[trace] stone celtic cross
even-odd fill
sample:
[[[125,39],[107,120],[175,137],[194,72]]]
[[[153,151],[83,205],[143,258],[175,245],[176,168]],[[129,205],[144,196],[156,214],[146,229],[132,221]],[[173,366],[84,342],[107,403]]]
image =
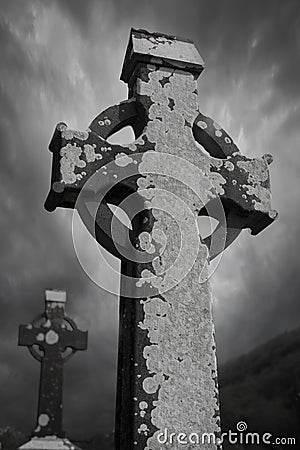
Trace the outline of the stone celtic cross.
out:
[[[39,437],[54,436],[64,438],[64,433],[62,427],[63,382],[63,365],[73,354],[79,350],[86,350],[87,346],[87,332],[79,331],[73,320],[66,316],[65,312],[66,292],[54,290],[46,290],[45,312],[34,319],[31,324],[25,325],[20,325],[19,332],[19,345],[27,347],[34,358],[41,362],[40,382],[38,408],[37,425],[32,436]],[[67,349],[72,349],[68,354],[65,353]]]
[[[184,444],[201,442],[201,434],[206,433],[217,437],[220,433],[217,374],[211,292],[208,280],[208,263],[234,240],[243,228],[249,228],[254,236],[273,222],[277,213],[271,209],[268,165],[272,159],[270,155],[252,159],[243,155],[226,132],[214,121],[200,113],[197,101],[197,79],[203,69],[203,62],[192,41],[141,30],[132,30],[120,79],[128,84],[129,99],[100,113],[85,132],[74,131],[62,122],[58,124],[49,147],[53,155],[51,188],[44,207],[51,212],[57,207],[76,208],[91,234],[111,253],[121,259],[121,285],[116,430],[116,449],[160,449],[164,442],[176,450]],[[107,138],[128,124],[133,128],[137,140],[127,145],[109,144]],[[203,240],[199,234],[198,217],[204,215],[216,218],[219,222],[213,233]],[[109,203],[122,208],[131,220],[131,228],[127,228],[112,212]],[[218,443],[204,444],[203,448],[218,448]]]

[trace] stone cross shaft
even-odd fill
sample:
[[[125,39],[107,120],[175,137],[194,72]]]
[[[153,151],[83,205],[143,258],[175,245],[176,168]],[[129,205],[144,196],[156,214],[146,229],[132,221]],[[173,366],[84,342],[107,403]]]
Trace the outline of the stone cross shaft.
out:
[[[64,433],[62,429],[63,380],[63,363],[78,350],[86,350],[87,346],[87,332],[79,331],[74,321],[65,315],[65,308],[66,294],[64,291],[46,290],[46,299],[45,312],[37,317],[30,325],[21,325],[19,329],[19,345],[28,347],[30,352],[34,358],[41,362],[39,397],[38,405],[37,426],[34,431],[33,435],[39,437],[51,436],[64,437]],[[73,351],[64,357],[64,353],[69,347]],[[39,351],[35,348],[38,347]]]
[[[100,113],[85,132],[74,131],[63,123],[58,124],[49,147],[53,155],[51,188],[44,207],[51,212],[57,207],[76,208],[87,227],[101,245],[122,260],[116,430],[116,449],[159,449],[164,442],[175,449],[201,442],[202,433],[209,433],[217,439],[220,433],[217,372],[211,293],[208,280],[208,262],[219,254],[237,237],[243,228],[249,228],[254,236],[273,222],[277,213],[271,209],[268,165],[272,160],[270,155],[252,159],[242,155],[230,136],[217,123],[200,112],[197,101],[197,79],[203,69],[203,62],[192,41],[141,30],[131,30],[121,78],[129,86],[129,99]],[[115,145],[108,142],[108,137],[127,125],[132,126],[137,140],[127,145]],[[198,219],[202,214],[218,219],[218,225],[211,235],[202,240],[199,232]],[[117,205],[125,211],[131,220],[132,229],[127,229],[111,211],[107,204]],[[203,450],[220,447],[217,441],[203,444]],[[98,204],[93,213],[87,205]]]

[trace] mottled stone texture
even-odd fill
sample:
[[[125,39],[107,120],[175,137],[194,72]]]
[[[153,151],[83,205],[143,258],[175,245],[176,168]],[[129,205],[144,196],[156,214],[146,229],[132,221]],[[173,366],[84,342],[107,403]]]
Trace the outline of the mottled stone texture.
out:
[[[230,244],[244,228],[250,228],[252,234],[257,234],[274,220],[276,212],[271,209],[268,165],[271,161],[270,155],[250,160],[242,155],[230,136],[214,121],[200,113],[197,101],[197,79],[203,69],[203,62],[193,43],[189,41],[141,30],[132,30],[121,77],[129,85],[129,100],[108,109],[95,118],[86,132],[70,130],[65,124],[58,124],[49,148],[53,154],[52,186],[45,205],[48,210],[54,210],[56,206],[76,208],[89,228],[87,212],[83,203],[77,201],[84,189],[91,196],[105,189],[107,193],[101,200],[101,205],[96,216],[96,239],[113,254],[122,260],[118,389],[116,428],[116,449],[157,450],[164,447],[158,440],[162,432],[175,433],[168,448],[179,449],[184,445],[177,440],[179,432],[191,437],[192,432],[201,437],[202,432],[218,436],[220,432],[217,377],[211,291],[207,280],[208,262]],[[132,192],[136,193],[144,208],[133,218],[129,241],[117,237],[123,233],[112,234],[112,214],[107,207],[108,202],[118,205]],[[108,137],[125,125],[132,125],[136,135],[135,143],[127,145],[112,145],[107,142]],[[197,224],[197,216],[207,214],[221,221],[211,237],[201,240]],[[190,443],[181,435],[186,448],[194,448],[195,436]],[[205,442],[200,448],[216,449],[219,445]],[[145,261],[137,257],[137,253],[148,256]],[[127,248],[131,241],[134,251]],[[96,189],[93,179],[97,174]]]
[[[33,322],[27,325],[21,325],[19,329],[19,345],[28,347],[30,352],[41,364],[40,382],[38,408],[37,425],[32,435],[37,438],[43,438],[47,436],[53,436],[57,438],[64,438],[64,433],[62,427],[63,385],[63,363],[73,354],[79,350],[85,350],[87,347],[87,332],[78,331],[76,324],[70,318],[65,315],[65,309],[66,293],[63,291],[48,290],[46,293],[46,299],[45,312],[37,317]],[[72,353],[67,356],[63,354],[68,348],[72,349]],[[43,440],[34,439],[32,445],[40,444]],[[57,445],[61,445],[62,440],[53,439]],[[56,448],[71,448],[71,447],[57,447]],[[38,448],[36,447],[23,447],[26,448]],[[49,441],[45,441],[48,446]]]

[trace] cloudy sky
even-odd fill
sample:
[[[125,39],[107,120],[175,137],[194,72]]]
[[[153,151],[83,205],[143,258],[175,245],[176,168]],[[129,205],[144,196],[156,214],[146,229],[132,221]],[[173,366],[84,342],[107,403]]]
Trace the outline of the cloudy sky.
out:
[[[242,152],[250,157],[270,153],[274,155],[274,163],[270,166],[274,208],[279,211],[281,218],[259,235],[253,238],[246,232],[229,248],[213,278],[215,298],[214,309],[219,361],[223,362],[245,352],[280,332],[299,326],[300,257],[299,252],[300,213],[299,209],[300,183],[300,4],[298,0],[243,0],[158,0],[83,1],[79,0],[43,1],[1,0],[0,33],[0,80],[1,204],[0,383],[0,426],[11,425],[29,434],[34,426],[39,368],[25,348],[17,347],[18,324],[28,322],[43,309],[44,288],[66,288],[68,292],[68,311],[82,329],[89,329],[89,350],[75,356],[65,369],[65,428],[72,437],[90,436],[99,431],[108,432],[113,426],[118,315],[118,297],[97,287],[86,275],[78,261],[74,250],[71,230],[72,212],[63,210],[47,213],[42,207],[48,191],[51,166],[51,155],[47,148],[56,123],[63,120],[74,128],[85,129],[94,117],[105,108],[127,98],[127,87],[118,80],[131,27],[163,32],[189,38],[194,41],[206,64],[205,70],[198,80],[200,110],[221,124],[237,142]],[[108,289],[118,283],[116,272],[106,268],[93,247],[82,242],[82,251],[87,254],[95,270],[102,274]],[[117,270],[118,262],[110,261]]]

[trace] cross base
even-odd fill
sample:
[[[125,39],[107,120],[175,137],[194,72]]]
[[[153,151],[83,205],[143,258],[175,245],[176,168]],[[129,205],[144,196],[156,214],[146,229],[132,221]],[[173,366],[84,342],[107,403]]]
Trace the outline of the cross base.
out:
[[[80,448],[71,442],[66,438],[60,438],[56,436],[46,436],[44,437],[32,437],[31,440],[19,447],[18,446],[18,450],[81,450]]]

